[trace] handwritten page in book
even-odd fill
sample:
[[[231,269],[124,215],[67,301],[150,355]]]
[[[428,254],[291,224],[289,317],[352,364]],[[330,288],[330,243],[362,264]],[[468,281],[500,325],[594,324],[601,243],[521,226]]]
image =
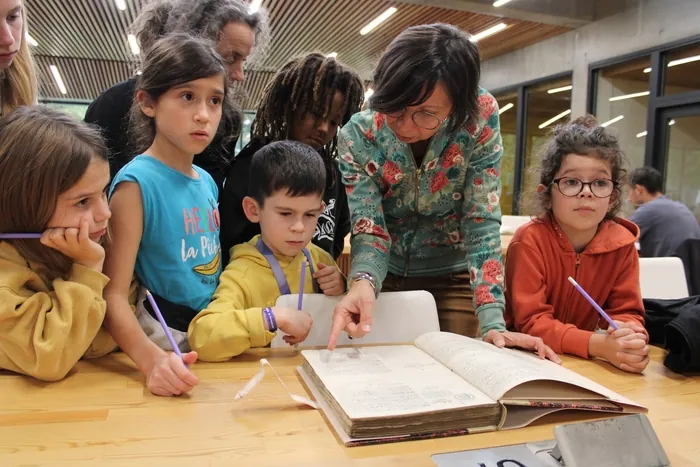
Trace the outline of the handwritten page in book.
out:
[[[382,347],[346,348],[332,350],[306,350],[301,353],[330,393],[351,419],[356,419],[406,415],[428,412],[480,406],[492,406],[495,402],[473,386],[414,346],[386,346]]]
[[[544,380],[553,380],[571,384],[592,391],[617,402],[632,405],[637,405],[607,388],[548,360],[542,360],[533,354],[505,348],[501,349],[482,341],[450,333],[435,332],[422,335],[415,342],[416,346],[449,368],[493,399],[498,400],[514,387],[531,381]]]

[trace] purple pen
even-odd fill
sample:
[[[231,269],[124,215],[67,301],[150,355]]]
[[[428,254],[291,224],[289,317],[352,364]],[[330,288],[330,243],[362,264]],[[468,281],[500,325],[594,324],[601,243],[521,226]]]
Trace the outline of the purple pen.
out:
[[[302,311],[303,305],[303,298],[305,281],[306,265],[306,258],[302,259],[302,264],[300,276],[300,281],[298,297],[298,305],[297,307],[299,311]],[[294,345],[294,349],[298,349],[298,343]]]
[[[42,233],[0,233],[0,239],[38,239],[42,237]]]
[[[172,348],[175,353],[182,359],[182,354],[164,318],[151,293],[147,290],[146,292],[147,298],[153,309],[161,325]],[[184,365],[187,366],[187,364]]]
[[[589,295],[572,277],[567,278],[574,286],[604,319],[608,322],[613,329],[618,330],[619,327],[609,316]]]
[[[303,297],[305,281],[306,265],[306,258],[302,262],[302,266],[300,276],[300,281],[298,299],[298,310],[301,311],[303,306]]]

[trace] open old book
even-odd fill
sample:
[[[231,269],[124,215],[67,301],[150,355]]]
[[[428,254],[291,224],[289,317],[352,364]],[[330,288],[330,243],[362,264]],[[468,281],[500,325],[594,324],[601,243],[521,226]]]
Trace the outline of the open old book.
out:
[[[378,346],[302,351],[303,365],[298,368],[299,373],[345,445],[349,446],[472,433],[523,427],[552,412],[571,409],[618,413],[646,412],[645,408],[572,371],[531,354],[511,349],[501,349],[481,341],[450,333],[432,332],[419,336],[414,345]]]

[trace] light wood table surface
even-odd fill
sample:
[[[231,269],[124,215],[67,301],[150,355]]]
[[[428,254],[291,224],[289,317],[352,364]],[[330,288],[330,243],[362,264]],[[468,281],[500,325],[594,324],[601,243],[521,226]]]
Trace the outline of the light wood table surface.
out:
[[[245,354],[235,361],[217,364],[197,363],[192,369],[203,382],[188,396],[175,398],[156,397],[146,391],[143,378],[122,353],[98,360],[80,362],[68,379],[55,383],[43,383],[7,373],[0,373],[0,465],[65,466],[185,466],[189,467],[248,466],[359,466],[363,467],[432,466],[431,454],[549,439],[553,438],[553,428],[556,423],[581,421],[581,415],[556,416],[544,423],[518,430],[439,439],[350,448],[342,446],[320,412],[294,403],[268,369],[265,380],[244,399],[234,402],[236,391],[260,369],[258,358],[267,357],[293,393],[307,394],[295,371],[300,359],[296,351],[260,349]],[[679,376],[662,366],[663,351],[654,347],[652,362],[643,376],[626,375],[603,363],[565,358],[566,366],[648,407],[651,421],[674,467],[700,467],[700,378]]]

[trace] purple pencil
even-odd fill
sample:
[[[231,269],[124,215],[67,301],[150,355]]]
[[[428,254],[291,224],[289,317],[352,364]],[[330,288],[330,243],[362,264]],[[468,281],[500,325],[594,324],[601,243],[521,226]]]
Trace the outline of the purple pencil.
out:
[[[599,314],[603,318],[607,321],[614,330],[618,330],[620,328],[618,326],[609,316],[590,296],[571,276],[568,279],[576,289],[593,307]]]
[[[305,281],[306,265],[306,259],[304,258],[302,262],[302,267],[300,275],[300,282],[298,298],[298,310],[301,311],[303,306],[303,298]]]
[[[297,307],[300,312],[303,308],[303,300],[305,280],[306,268],[306,257],[302,261],[302,266],[300,276],[300,281],[298,297],[298,305]],[[298,344],[295,344],[293,348],[298,349]]]
[[[38,239],[42,237],[42,233],[0,233],[0,239]]]
[[[146,294],[147,298],[153,309],[158,319],[174,352],[182,359],[182,354],[162,314],[151,293],[147,289]]]

